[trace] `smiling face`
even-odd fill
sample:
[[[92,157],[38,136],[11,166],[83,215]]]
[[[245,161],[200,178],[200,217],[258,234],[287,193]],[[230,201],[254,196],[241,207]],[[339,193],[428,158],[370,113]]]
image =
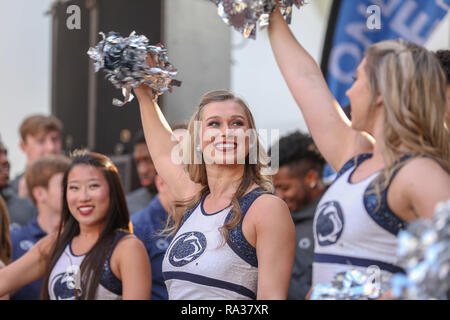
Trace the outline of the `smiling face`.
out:
[[[71,213],[81,226],[102,226],[108,212],[110,204],[110,189],[107,181],[102,172],[98,169],[89,165],[81,164],[73,167],[68,176],[68,181],[66,193],[68,206]]]
[[[249,140],[246,134],[250,126],[247,116],[242,106],[232,100],[216,102],[210,103],[204,107],[201,120],[202,138],[202,150],[205,163],[210,164],[241,164],[245,163],[245,158],[249,151]]]
[[[310,201],[309,195],[303,181],[303,177],[296,175],[290,170],[289,166],[286,165],[281,167],[280,168],[275,176],[274,174],[274,185],[276,189],[276,195],[285,201],[288,206],[291,213],[292,213],[304,208]]]

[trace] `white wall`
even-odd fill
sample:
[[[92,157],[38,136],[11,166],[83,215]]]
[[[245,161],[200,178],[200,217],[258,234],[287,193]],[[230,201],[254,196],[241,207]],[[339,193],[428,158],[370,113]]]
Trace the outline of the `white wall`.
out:
[[[23,119],[27,116],[34,113],[50,114],[50,98],[51,20],[50,16],[43,15],[50,7],[51,0],[0,0],[0,7],[2,14],[0,21],[1,39],[0,60],[2,75],[0,79],[0,134],[4,143],[8,149],[11,166],[11,178],[25,168],[25,158],[18,146],[20,139],[18,129]]]
[[[181,87],[174,87],[173,92],[163,95],[164,113],[169,122],[189,120],[197,106],[202,95],[209,91],[219,89],[229,89],[230,83],[230,52],[231,40],[230,29],[219,19],[215,5],[208,0],[163,0],[164,6],[164,44],[167,48],[169,59],[179,71],[177,78],[183,82]]]
[[[258,128],[271,129],[279,129],[281,136],[294,130],[299,129],[306,132],[307,127],[299,110],[276,64],[270,45],[267,29],[258,30],[256,40],[244,39],[240,33],[233,31],[232,72],[232,90],[243,97],[249,105],[254,116]],[[315,0],[299,10],[294,8],[291,28],[297,38],[311,54],[318,63],[320,62],[329,13],[331,6],[331,0]]]
[[[233,31],[232,36],[233,49],[232,54],[232,90],[241,95],[248,103],[255,117],[257,128],[279,129],[282,136],[297,129],[304,131],[308,130],[301,114],[279,71],[272,53],[268,37],[267,30],[258,31],[257,40],[245,40],[240,33]],[[296,37],[319,64],[321,60],[323,43],[327,27],[332,0],[310,0],[310,4],[299,10],[295,8],[291,29]],[[432,36],[427,44],[427,48],[433,50],[450,48],[450,13]]]
[[[426,44],[426,47],[430,50],[436,51],[437,50],[442,49],[446,49],[446,50],[450,49],[450,15],[449,13],[439,26],[437,30],[435,32],[430,38]]]

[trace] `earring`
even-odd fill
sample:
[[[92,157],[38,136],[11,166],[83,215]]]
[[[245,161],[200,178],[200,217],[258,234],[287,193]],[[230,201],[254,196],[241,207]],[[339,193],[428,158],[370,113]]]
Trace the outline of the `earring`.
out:
[[[310,186],[311,190],[312,189],[316,187],[316,182],[311,182],[309,186]]]

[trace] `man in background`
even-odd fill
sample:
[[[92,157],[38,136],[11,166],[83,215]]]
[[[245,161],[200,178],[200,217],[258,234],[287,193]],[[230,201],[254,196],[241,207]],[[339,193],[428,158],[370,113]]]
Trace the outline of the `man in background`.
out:
[[[33,115],[26,118],[22,123],[19,130],[21,138],[20,147],[26,156],[26,167],[28,168],[36,160],[43,156],[51,154],[61,154],[62,150],[62,124],[58,119],[53,116],[39,115]],[[17,176],[11,183],[11,187],[18,196],[24,198],[29,197],[28,190],[24,176],[24,173]]]
[[[276,189],[276,195],[285,201],[288,206],[295,224],[297,245],[296,249],[295,260],[288,293],[288,300],[304,300],[311,286],[312,278],[312,267],[314,256],[314,246],[313,223],[315,210],[321,197],[327,188],[322,181],[322,174],[325,162],[319,153],[312,139],[309,135],[303,134],[298,131],[281,138],[279,142],[279,168],[278,172],[274,177],[274,185]]]
[[[11,231],[11,240],[13,249],[12,256],[13,261],[17,260],[33,247],[36,243],[48,234],[57,232],[61,219],[63,191],[62,182],[64,173],[68,168],[70,164],[70,159],[62,155],[49,155],[40,158],[34,162],[27,170],[25,174],[26,183],[28,187],[30,196],[38,211],[38,215],[34,218],[26,225],[18,229]],[[39,300],[42,284],[42,278],[22,288],[13,295],[10,299],[17,300]]]
[[[147,250],[151,264],[152,275],[151,300],[168,300],[168,295],[164,280],[162,273],[162,264],[164,256],[172,238],[160,234],[164,230],[168,217],[168,213],[173,211],[174,205],[174,198],[170,192],[167,185],[160,176],[156,175],[155,179],[155,183],[158,193],[148,205],[142,210],[134,214],[131,218],[133,225],[134,234],[143,242]]]
[[[133,140],[134,144],[133,157],[142,188],[140,188],[128,194],[126,199],[130,214],[130,216],[146,207],[157,193],[158,191],[155,184],[156,170],[147,146],[143,131],[139,131]],[[178,122],[171,125],[174,138],[179,140],[181,142],[188,126],[185,122]]]
[[[128,194],[126,198],[130,214],[131,215],[141,210],[147,206],[157,193],[157,189],[155,183],[156,170],[146,144],[144,133],[141,130],[134,139],[133,156],[141,186],[142,187]]]
[[[17,228],[26,224],[37,215],[37,210],[29,199],[20,198],[14,191],[9,183],[10,165],[7,156],[7,150],[0,137],[0,195],[5,200],[9,214],[10,228],[11,230]]]

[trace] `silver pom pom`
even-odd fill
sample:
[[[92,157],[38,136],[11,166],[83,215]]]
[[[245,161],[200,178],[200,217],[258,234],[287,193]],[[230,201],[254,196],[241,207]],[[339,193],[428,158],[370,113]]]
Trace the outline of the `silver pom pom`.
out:
[[[433,220],[418,220],[414,222],[408,227],[407,231],[402,231],[399,235],[398,255],[400,260],[400,264],[406,269],[406,275],[400,274],[394,276],[391,284],[393,288],[393,296],[398,299],[419,300],[444,300],[449,299],[447,295],[450,289],[450,200],[439,205],[436,210]]]
[[[312,291],[311,300],[366,300],[380,298],[382,290],[381,286],[381,282],[379,278],[380,271],[378,267],[374,266],[369,268],[364,272],[357,270],[351,270],[339,273],[335,275],[334,280],[330,283],[325,285],[321,284],[316,285]]]
[[[152,46],[144,35],[137,35],[133,31],[128,38],[123,38],[117,33],[111,32],[107,35],[100,33],[104,39],[94,48],[90,48],[88,54],[91,59],[95,61],[95,71],[97,72],[102,68],[106,74],[106,78],[111,81],[116,88],[121,89],[125,98],[123,102],[117,99],[113,99],[113,104],[117,106],[122,106],[129,102],[134,98],[131,93],[132,89],[144,84],[152,88],[156,95],[160,95],[167,91],[171,91],[172,86],[180,86],[182,83],[174,79],[178,71],[172,66],[168,60],[166,49],[160,44]],[[147,64],[146,60],[149,54],[154,58],[155,66],[151,67]]]
[[[287,22],[291,23],[292,11],[293,6],[299,8],[305,4],[305,0],[211,0],[218,8],[218,14],[226,24],[234,27],[238,31],[242,33],[245,38],[250,38],[255,39],[256,35],[257,27],[263,28],[269,25],[269,19],[270,15],[278,4],[283,15]]]

